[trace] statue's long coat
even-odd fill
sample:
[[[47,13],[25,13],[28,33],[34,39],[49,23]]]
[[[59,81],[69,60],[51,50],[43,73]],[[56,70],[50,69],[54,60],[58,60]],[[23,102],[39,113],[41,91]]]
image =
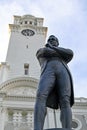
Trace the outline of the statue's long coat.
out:
[[[51,58],[56,57],[60,58],[61,61],[69,75],[71,84],[71,92],[70,103],[71,107],[74,103],[74,98],[73,83],[71,74],[67,65],[70,60],[72,59],[73,55],[73,54],[72,50],[68,49],[60,48],[61,47],[56,48],[52,48],[54,49],[48,47],[44,47],[44,48],[39,49],[36,54],[37,58],[39,61],[41,68],[41,75],[43,74],[45,69],[46,69],[47,64]],[[54,86],[52,91],[50,93],[47,99],[46,105],[48,105],[46,106],[54,109],[58,109],[58,102],[59,104],[58,99],[58,95],[56,89],[57,86],[55,81],[55,86]]]

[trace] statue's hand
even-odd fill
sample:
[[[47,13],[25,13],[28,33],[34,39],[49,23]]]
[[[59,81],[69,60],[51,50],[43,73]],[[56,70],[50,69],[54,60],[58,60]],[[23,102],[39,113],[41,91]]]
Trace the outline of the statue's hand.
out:
[[[49,43],[48,44],[47,42],[46,47],[48,47],[52,49],[55,47],[53,46]]]

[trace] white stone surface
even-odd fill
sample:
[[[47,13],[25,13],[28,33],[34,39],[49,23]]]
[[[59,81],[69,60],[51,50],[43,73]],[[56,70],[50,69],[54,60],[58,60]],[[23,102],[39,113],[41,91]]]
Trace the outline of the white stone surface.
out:
[[[36,58],[36,53],[39,48],[43,46],[44,46],[46,37],[47,29],[46,27],[43,27],[43,19],[40,18],[40,19],[33,16],[27,15],[26,15],[22,17],[14,17],[14,24],[10,24],[9,26],[11,35],[10,33],[10,37],[9,44],[6,60],[6,61],[10,66],[10,71],[9,78],[11,78],[19,76],[23,76],[24,74],[24,64],[27,63],[29,64],[29,76],[32,77],[39,79],[40,73],[40,67],[38,62]],[[26,36],[22,35],[21,31],[25,29],[29,29],[34,31],[36,33],[32,36]],[[28,24],[24,24],[25,21],[30,22],[28,21],[32,21],[32,24],[26,23]],[[37,21],[37,25],[34,25],[35,21]],[[21,23],[22,21],[22,25]]]

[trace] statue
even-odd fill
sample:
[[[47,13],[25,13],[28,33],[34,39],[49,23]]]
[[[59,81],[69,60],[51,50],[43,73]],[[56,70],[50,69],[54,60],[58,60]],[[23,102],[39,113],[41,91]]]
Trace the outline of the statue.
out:
[[[41,74],[38,88],[36,97],[36,101],[34,115],[34,130],[43,130],[44,121],[45,119],[47,107],[51,107],[50,108],[56,109],[60,108],[61,113],[60,118],[62,124],[62,128],[67,128],[71,129],[72,119],[72,115],[71,108],[74,103],[74,99],[73,84],[72,77],[67,64],[70,62],[73,57],[73,52],[72,50],[59,47],[59,42],[57,38],[53,35],[51,35],[48,39],[47,43],[44,48],[41,48],[37,51],[36,55],[41,67]]]

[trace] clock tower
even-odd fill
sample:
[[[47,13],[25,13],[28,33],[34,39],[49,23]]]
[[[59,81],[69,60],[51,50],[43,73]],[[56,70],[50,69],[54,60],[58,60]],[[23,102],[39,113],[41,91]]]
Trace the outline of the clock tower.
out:
[[[43,20],[45,19],[41,18],[35,17],[31,15],[26,15],[22,16],[14,16],[14,22],[13,24],[9,24],[10,33],[10,37],[8,49],[6,60],[10,67],[10,69],[9,73],[8,78],[13,78],[18,76],[18,77],[22,76],[27,75],[34,78],[39,79],[40,71],[39,63],[38,62],[36,58],[36,53],[39,48],[43,46],[44,46],[47,33],[47,27],[43,27]]]

